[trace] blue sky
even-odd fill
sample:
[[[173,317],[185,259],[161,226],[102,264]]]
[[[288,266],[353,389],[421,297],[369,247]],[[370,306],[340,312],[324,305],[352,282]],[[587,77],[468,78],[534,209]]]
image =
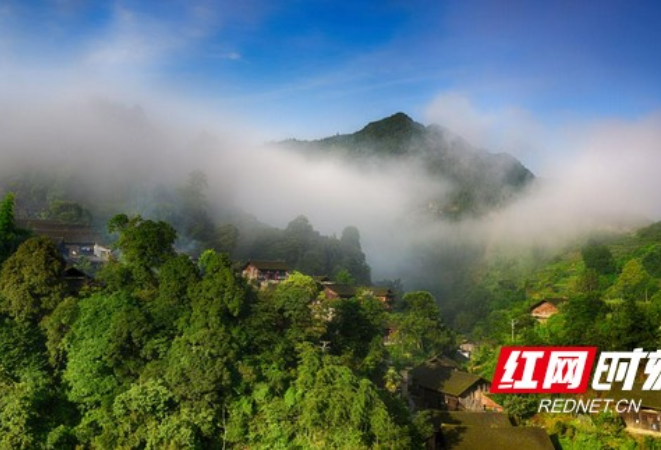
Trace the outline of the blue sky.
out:
[[[0,91],[51,92],[81,84],[111,88],[113,92],[162,94],[253,127],[264,139],[313,138],[354,131],[369,122],[402,110],[423,123],[445,120],[460,133],[474,133],[480,145],[506,148],[535,139],[540,128],[548,131],[572,123],[605,119],[636,120],[661,110],[661,1],[569,1],[385,0],[375,1],[299,0],[277,1],[113,1],[55,0],[38,2],[0,0]],[[511,140],[501,130],[520,135]]]

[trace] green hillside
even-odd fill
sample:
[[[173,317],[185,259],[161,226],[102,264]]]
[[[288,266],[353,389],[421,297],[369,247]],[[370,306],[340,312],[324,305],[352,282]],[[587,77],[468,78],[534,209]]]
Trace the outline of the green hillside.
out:
[[[656,348],[661,344],[661,336],[658,325],[661,321],[661,221],[631,233],[612,234],[595,236],[562,251],[535,259],[524,255],[494,256],[483,267],[474,269],[475,286],[466,295],[464,304],[479,303],[479,308],[465,308],[454,323],[473,336],[496,345],[512,343],[512,322],[515,323],[514,339],[517,344],[536,345],[596,345],[602,350],[627,350],[635,347]],[[542,324],[530,317],[530,307],[543,299],[552,299],[558,303],[558,313]]]
[[[478,216],[509,203],[517,194],[522,192],[536,177],[513,156],[503,153],[493,154],[475,147],[466,141],[437,125],[425,126],[414,121],[404,113],[399,112],[389,117],[371,123],[355,133],[334,136],[314,141],[286,140],[286,145],[316,156],[340,156],[351,163],[360,164],[368,160],[412,162],[420,163],[432,178],[450,182],[451,188],[442,194],[420,199],[420,204],[427,205],[442,218],[459,219],[468,216]]]

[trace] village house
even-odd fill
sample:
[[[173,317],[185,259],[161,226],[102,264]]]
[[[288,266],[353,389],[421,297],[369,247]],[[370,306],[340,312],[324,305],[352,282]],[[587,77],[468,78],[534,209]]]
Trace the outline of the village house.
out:
[[[79,269],[71,265],[67,265],[64,270],[62,277],[68,288],[71,294],[75,294],[85,287],[91,286],[94,282],[93,278]]]
[[[548,298],[537,302],[530,306],[529,308],[531,316],[538,320],[540,323],[544,323],[551,317],[559,312],[559,305],[567,300],[563,298]]]
[[[477,346],[474,342],[465,341],[460,344],[458,349],[457,351],[459,355],[469,361],[472,355],[476,350]]]
[[[433,426],[433,434],[426,439],[426,449],[431,450],[445,449],[454,450],[505,449],[550,450],[554,449],[553,443],[544,428],[534,427],[519,427],[513,426],[506,414],[495,412],[437,411],[429,411],[431,425]]]
[[[631,410],[619,413],[626,425],[627,431],[634,433],[638,431],[659,433],[661,437],[661,392],[657,390],[642,391],[639,387],[629,391],[622,391],[617,388],[613,391],[617,393],[614,397],[619,399],[641,401],[639,411]]]
[[[372,296],[384,304],[390,307],[395,299],[395,295],[391,288],[384,287],[373,286],[371,287],[363,288],[363,291]]]
[[[102,243],[102,239],[98,233],[91,227],[87,225],[69,224],[58,221],[48,220],[26,219],[28,220],[16,220],[17,227],[29,230],[36,235],[46,237],[52,240],[66,261],[70,263],[77,263],[83,256],[92,264],[101,264],[106,262],[110,259],[111,253],[110,248]]]
[[[460,370],[445,358],[435,357],[410,370],[407,375],[407,393],[417,409],[441,409],[453,411],[502,411],[502,407],[496,403],[487,396],[490,388],[490,382],[479,376]]]
[[[322,283],[324,296],[328,299],[347,299],[356,297],[362,294],[372,296],[388,307],[392,306],[395,296],[392,290],[386,287],[377,287],[373,286],[369,287],[358,287],[345,284],[327,283]]]
[[[322,283],[323,291],[325,299],[349,299],[355,297],[357,294],[357,287],[345,284],[327,283]]]
[[[290,273],[290,270],[286,262],[282,261],[275,261],[253,260],[254,261],[249,261],[242,267],[242,275],[249,281],[255,282],[263,286],[271,284],[276,284],[287,279]]]

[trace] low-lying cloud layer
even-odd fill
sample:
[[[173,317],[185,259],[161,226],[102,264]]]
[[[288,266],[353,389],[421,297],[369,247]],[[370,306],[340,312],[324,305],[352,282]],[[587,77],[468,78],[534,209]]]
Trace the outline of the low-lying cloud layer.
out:
[[[397,162],[374,165],[349,165],[336,159],[311,159],[280,146],[256,145],[243,137],[245,133],[227,134],[227,126],[222,130],[171,121],[174,115],[158,115],[146,105],[129,107],[102,100],[79,101],[67,99],[45,104],[30,102],[3,102],[0,111],[0,183],[28,167],[67,172],[80,181],[81,196],[112,197],[111,192],[133,186],[134,205],[145,204],[136,197],[149,195],[155,185],[181,182],[195,168],[207,174],[210,186],[207,196],[212,203],[232,203],[266,223],[281,227],[302,213],[322,233],[339,235],[346,225],[358,226],[375,280],[385,277],[405,278],[407,269],[417,258],[415,250],[478,242],[484,244],[512,242],[524,245],[556,245],[594,229],[629,226],[661,218],[661,178],[657,173],[661,164],[661,114],[630,122],[606,121],[573,128],[554,141],[562,143],[562,148],[548,148],[559,156],[552,166],[538,168],[539,182],[528,193],[510,206],[482,218],[450,223],[431,219],[424,200],[450,186],[446,180],[431,179],[419,164]],[[500,122],[476,120],[477,134]],[[474,120],[477,113],[472,109],[466,120]],[[436,110],[445,97],[435,103]],[[443,125],[450,128],[459,121]]]

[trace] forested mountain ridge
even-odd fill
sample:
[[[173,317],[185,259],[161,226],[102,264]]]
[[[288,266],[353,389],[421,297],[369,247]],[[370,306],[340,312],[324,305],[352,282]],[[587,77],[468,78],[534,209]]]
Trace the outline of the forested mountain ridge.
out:
[[[629,350],[639,347],[654,349],[661,345],[658,323],[661,319],[661,221],[632,232],[620,233],[596,234],[564,249],[542,255],[524,252],[496,257],[481,272],[474,270],[474,286],[462,299],[466,308],[454,322],[475,338],[494,346],[512,343],[523,345],[595,345],[601,350]],[[558,312],[545,322],[538,322],[531,316],[531,307],[546,299],[554,300]]]
[[[338,135],[313,141],[288,140],[284,143],[308,154],[317,155],[334,155],[358,164],[367,159],[376,159],[412,161],[420,163],[431,177],[440,178],[451,183],[451,188],[441,196],[425,199],[441,216],[455,219],[471,215],[481,215],[495,208],[508,204],[516,194],[522,192],[535,178],[534,174],[515,158],[505,153],[494,154],[474,147],[470,143],[438,125],[424,126],[400,112],[389,117],[370,123],[355,133]]]
[[[505,249],[493,255],[480,267],[474,266],[471,273],[472,285],[464,291],[458,303],[464,307],[454,318],[453,325],[479,344],[480,351],[474,354],[470,366],[487,379],[492,378],[501,346],[595,346],[601,351],[630,351],[636,348],[652,351],[661,347],[661,221],[638,229],[624,232],[597,232],[556,249]],[[557,434],[559,448],[659,448],[658,433],[643,437],[627,434],[623,417],[614,413],[565,416],[538,412],[539,398],[527,395],[507,395],[498,398],[509,413],[519,421],[530,421]],[[535,308],[543,302],[556,306],[548,315],[537,316]],[[599,393],[588,390],[586,398],[599,397]]]
[[[30,237],[15,226],[12,195],[6,195],[0,204],[0,257],[0,448],[206,448],[419,448],[431,432],[425,421],[409,412],[398,393],[402,380],[397,371],[454,347],[452,332],[446,328],[431,294],[413,291],[400,297],[392,309],[365,290],[352,298],[328,298],[314,278],[295,272],[272,288],[258,289],[236,272],[227,254],[207,249],[196,262],[175,250],[177,233],[170,224],[118,213],[108,224],[109,232],[117,236],[115,247],[120,256],[109,261],[97,274],[96,282],[73,284],[65,277],[66,263],[53,241],[45,237]],[[384,330],[390,326],[398,330],[385,347]],[[343,238],[347,242],[358,236],[348,231]]]

